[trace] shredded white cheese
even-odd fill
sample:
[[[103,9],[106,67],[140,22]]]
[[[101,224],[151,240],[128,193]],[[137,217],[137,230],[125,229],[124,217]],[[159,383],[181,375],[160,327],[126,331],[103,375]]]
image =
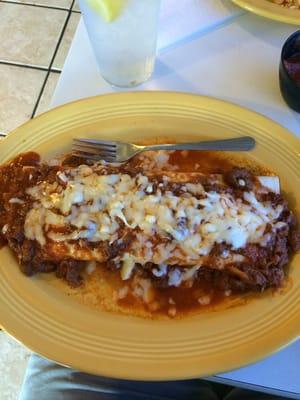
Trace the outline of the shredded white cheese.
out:
[[[197,261],[199,257],[208,255],[216,243],[226,243],[234,249],[241,249],[248,243],[257,243],[267,245],[265,230],[268,223],[275,230],[280,228],[275,224],[282,211],[282,205],[274,206],[269,202],[258,202],[255,192],[244,192],[244,198],[236,198],[229,193],[206,192],[201,184],[182,184],[186,191],[184,195],[177,196],[168,191],[163,193],[160,189],[153,193],[153,183],[147,176],[140,174],[134,177],[124,174],[99,175],[92,167],[83,165],[58,174],[61,184],[44,182],[26,191],[34,200],[33,208],[28,212],[25,222],[25,234],[27,238],[38,241],[42,247],[50,239],[55,242],[85,239],[91,242],[107,241],[111,243],[119,239],[118,235],[122,224],[135,235],[130,251],[123,256],[121,274],[123,279],[129,278],[136,263],[152,262],[161,266],[153,272],[158,276],[166,273],[164,266],[170,259],[175,260],[185,259],[189,265],[199,265]],[[171,284],[176,285],[179,279],[175,271],[169,278]],[[152,241],[153,236],[160,238],[168,238],[168,242],[160,240],[153,248]],[[172,175],[163,177],[165,181],[170,180]]]

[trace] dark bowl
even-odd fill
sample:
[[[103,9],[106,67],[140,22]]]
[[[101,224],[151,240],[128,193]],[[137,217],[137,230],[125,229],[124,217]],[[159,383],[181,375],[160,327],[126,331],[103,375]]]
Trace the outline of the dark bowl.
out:
[[[300,112],[300,81],[293,78],[293,77],[288,70],[284,62],[291,57],[297,55],[298,53],[300,57],[300,30],[290,36],[286,41],[282,49],[280,62],[279,73],[280,89],[283,97],[289,107],[298,112]],[[300,65],[300,58],[299,63]]]

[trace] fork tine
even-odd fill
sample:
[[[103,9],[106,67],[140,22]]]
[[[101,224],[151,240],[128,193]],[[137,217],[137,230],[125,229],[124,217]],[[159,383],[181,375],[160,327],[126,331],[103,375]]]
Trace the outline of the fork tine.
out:
[[[75,147],[81,149],[86,149],[87,151],[91,150],[102,151],[114,153],[116,152],[116,149],[104,147],[102,146],[97,146],[91,145],[91,146],[83,144],[73,144],[72,147]]]
[[[76,143],[88,145],[97,146],[113,147],[115,148],[117,144],[116,142],[101,140],[86,139],[82,138],[76,139],[77,138],[73,139],[73,142]]]
[[[116,158],[115,155],[104,152],[90,152],[83,150],[78,150],[74,149],[73,152],[75,153],[79,153],[83,154],[87,157],[91,156],[108,158]]]
[[[95,148],[94,146],[89,146],[73,144],[72,147],[73,150],[77,151],[81,151],[94,154],[104,153],[110,155],[115,155],[117,151],[104,148],[100,148],[100,147]]]
[[[77,141],[89,143],[95,144],[99,143],[110,144],[115,144],[116,142],[114,141],[99,139],[80,138],[75,138],[72,140]]]
[[[77,152],[72,152],[72,155],[76,156],[76,157],[88,159],[96,161],[104,160],[105,161],[111,162],[115,162],[115,157],[109,156],[103,156],[99,154],[92,154],[79,151],[75,151]]]

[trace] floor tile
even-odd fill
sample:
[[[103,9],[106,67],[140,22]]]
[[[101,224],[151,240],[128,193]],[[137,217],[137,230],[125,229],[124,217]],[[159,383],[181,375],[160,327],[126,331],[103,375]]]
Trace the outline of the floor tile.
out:
[[[46,76],[46,72],[37,70],[0,64],[0,132],[8,132],[24,122],[30,118],[37,100],[45,78]]]
[[[62,69],[63,66],[67,55],[75,32],[79,21],[80,19],[80,14],[76,13],[72,13],[70,18],[62,40],[61,42],[57,53],[53,64],[53,67],[60,69]]]
[[[41,98],[39,104],[39,105],[35,114],[36,115],[40,114],[48,110],[50,105],[53,94],[57,83],[59,79],[60,75],[59,73],[55,73],[51,72],[49,76]]]
[[[42,5],[46,5],[51,7],[51,6],[63,8],[69,8],[72,4],[72,0],[9,0],[9,1],[17,3],[31,4]]]
[[[67,11],[30,6],[21,6],[17,4],[9,3],[0,3],[0,13],[1,17],[0,32],[1,41],[0,42],[0,59],[8,61],[22,62],[28,64],[44,66],[48,67],[51,60],[65,21],[67,16]]]
[[[75,1],[75,4],[74,4],[72,9],[75,11],[80,11],[80,9],[77,1]]]
[[[0,378],[1,396],[1,400],[16,400],[20,391],[30,352],[29,350],[4,333],[5,332],[0,332]]]

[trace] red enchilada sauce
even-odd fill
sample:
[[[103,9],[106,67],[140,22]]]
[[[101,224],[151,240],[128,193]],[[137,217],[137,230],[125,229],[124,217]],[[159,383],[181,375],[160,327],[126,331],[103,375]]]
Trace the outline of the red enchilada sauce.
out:
[[[121,307],[130,308],[141,307],[153,314],[167,314],[172,317],[201,308],[214,306],[230,296],[253,292],[260,292],[268,288],[277,288],[282,286],[289,253],[300,249],[300,236],[296,228],[296,222],[295,218],[282,197],[271,193],[269,200],[277,204],[282,203],[284,208],[282,219],[288,224],[288,231],[278,235],[274,239],[274,243],[269,248],[263,248],[257,245],[248,245],[238,252],[247,257],[247,263],[236,268],[223,270],[213,269],[209,266],[202,266],[198,271],[195,279],[186,281],[179,287],[169,287],[166,278],[158,278],[151,273],[155,265],[136,266],[132,278],[126,282],[121,280],[119,271],[112,267],[110,263],[100,264],[95,272],[95,276],[100,273],[107,281],[111,281],[111,286],[115,292],[120,294],[117,301]],[[32,275],[38,272],[55,272],[57,276],[64,279],[73,287],[84,285],[84,279],[88,281],[90,277],[83,273],[86,263],[81,261],[71,260],[50,260],[46,258],[36,242],[26,239],[24,235],[24,223],[27,212],[32,206],[32,199],[26,194],[25,189],[35,185],[44,180],[54,182],[57,178],[57,171],[65,167],[79,165],[85,161],[72,157],[66,157],[62,167],[41,164],[39,156],[31,152],[19,156],[9,164],[0,167],[0,241],[2,245],[8,243],[17,256],[22,270],[27,275]],[[258,165],[254,166],[241,159],[231,159],[219,153],[205,152],[174,152],[171,156],[169,162],[178,166],[181,172],[194,172],[231,174],[232,190],[240,190],[235,187],[234,174],[231,172],[235,166],[245,166],[256,175],[266,175],[270,173]],[[142,301],[132,294],[137,278],[146,284],[150,279],[153,287],[147,291],[148,301]],[[227,250],[225,245],[215,245],[211,255],[218,257],[222,252]],[[251,173],[239,170],[245,180]],[[131,167],[135,167],[134,160]]]

